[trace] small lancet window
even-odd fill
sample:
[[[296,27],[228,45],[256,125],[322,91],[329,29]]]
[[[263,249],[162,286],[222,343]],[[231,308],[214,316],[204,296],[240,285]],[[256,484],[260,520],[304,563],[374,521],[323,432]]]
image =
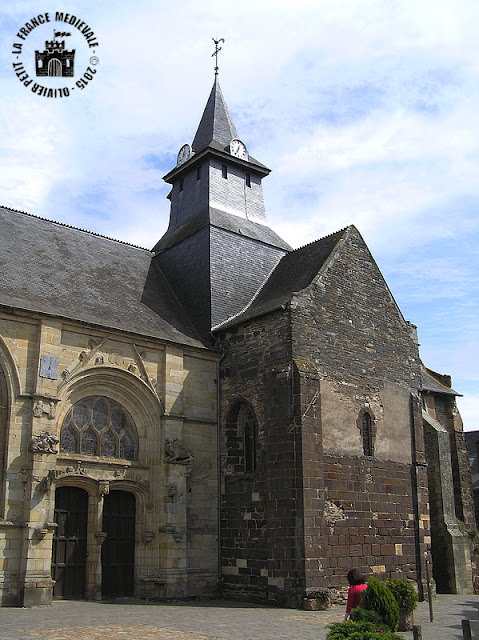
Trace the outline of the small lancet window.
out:
[[[251,188],[251,177],[249,173],[246,173],[245,176],[245,183],[247,187]]]
[[[179,191],[182,192],[184,187],[184,180],[182,177],[180,180]]]
[[[196,174],[196,178],[198,182],[201,178],[201,166],[198,166],[197,169]]]
[[[222,177],[225,179],[227,179],[228,175],[227,165],[223,164],[222,165]]]
[[[228,465],[236,472],[243,473],[251,473],[255,471],[257,467],[257,422],[254,410],[248,402],[240,401],[233,406],[228,415],[226,426],[226,430],[227,440],[226,439]]]
[[[362,418],[361,426],[363,445],[363,452],[365,456],[374,456],[373,444],[372,425],[371,417],[369,413],[365,413]]]
[[[243,416],[244,424],[244,469],[245,473],[250,473],[256,470],[256,421],[254,413],[251,408],[245,416]]]

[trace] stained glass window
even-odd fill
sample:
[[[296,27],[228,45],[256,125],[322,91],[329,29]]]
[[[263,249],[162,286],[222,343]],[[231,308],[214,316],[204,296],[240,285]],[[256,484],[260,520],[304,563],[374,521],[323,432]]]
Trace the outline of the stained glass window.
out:
[[[62,452],[69,453],[80,453],[88,455],[100,455],[113,458],[120,458],[131,460],[137,460],[137,430],[132,417],[118,402],[109,398],[92,396],[85,398],[78,402],[71,408],[66,416],[61,429],[60,447]]]

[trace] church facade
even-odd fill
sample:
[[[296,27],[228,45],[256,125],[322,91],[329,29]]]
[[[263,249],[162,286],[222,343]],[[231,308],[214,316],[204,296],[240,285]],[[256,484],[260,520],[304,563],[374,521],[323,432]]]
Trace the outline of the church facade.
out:
[[[474,520],[464,436],[450,380],[422,366],[415,327],[404,319],[360,233],[352,226],[293,251],[267,224],[261,182],[270,170],[251,156],[237,132],[216,79],[192,144],[181,146],[176,166],[164,178],[171,185],[169,229],[151,251],[7,208],[0,208],[0,451],[2,460],[0,509],[0,603],[5,606],[47,604],[54,598],[143,597],[153,599],[218,596],[299,606],[306,590],[323,587],[340,596],[349,567],[358,567],[368,574],[413,579],[422,593],[426,584],[425,551],[430,548],[438,591],[466,594],[473,587],[467,533]]]

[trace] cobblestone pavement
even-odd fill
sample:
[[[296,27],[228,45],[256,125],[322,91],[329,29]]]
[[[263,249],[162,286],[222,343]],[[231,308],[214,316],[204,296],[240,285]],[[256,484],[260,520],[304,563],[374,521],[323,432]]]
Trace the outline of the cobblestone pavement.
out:
[[[53,605],[28,609],[14,608],[0,608],[0,640],[325,640],[329,623],[343,619],[344,607],[334,607],[324,612],[315,612],[267,607],[249,604],[224,601],[204,601],[168,604],[127,599],[106,603],[75,601],[56,601]],[[420,603],[415,613],[415,623],[421,625],[423,640],[453,640],[462,638],[461,619],[466,618],[479,621],[479,597],[439,595],[433,605],[434,623],[429,622],[429,608],[426,602]],[[412,633],[399,634],[407,640],[412,639]]]

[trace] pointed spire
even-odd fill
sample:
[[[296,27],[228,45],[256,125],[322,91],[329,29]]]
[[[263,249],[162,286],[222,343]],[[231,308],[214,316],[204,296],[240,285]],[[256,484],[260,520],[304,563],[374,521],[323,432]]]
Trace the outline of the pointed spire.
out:
[[[232,139],[238,137],[236,129],[231,117],[225,101],[217,78],[215,76],[215,81],[194,139],[192,145],[193,151],[197,152],[206,146],[214,142],[226,147]]]

